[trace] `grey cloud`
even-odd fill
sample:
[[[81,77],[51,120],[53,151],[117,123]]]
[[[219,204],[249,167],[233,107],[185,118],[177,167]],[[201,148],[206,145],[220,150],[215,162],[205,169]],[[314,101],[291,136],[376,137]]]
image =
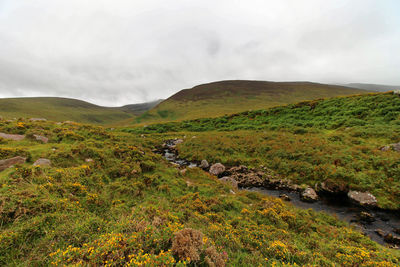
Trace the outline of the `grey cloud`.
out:
[[[398,1],[347,0],[273,1],[254,0],[250,1],[192,1],[176,0],[172,1],[152,0],[145,1],[131,0],[66,0],[54,1],[48,0],[22,1],[2,0],[0,4],[0,97],[25,96],[59,96],[79,98],[99,104],[115,106],[167,97],[181,89],[191,87],[200,83],[226,79],[292,80],[307,80],[323,82],[360,82],[400,84],[399,68],[400,56],[397,51],[400,46],[400,21],[398,14],[400,7]]]

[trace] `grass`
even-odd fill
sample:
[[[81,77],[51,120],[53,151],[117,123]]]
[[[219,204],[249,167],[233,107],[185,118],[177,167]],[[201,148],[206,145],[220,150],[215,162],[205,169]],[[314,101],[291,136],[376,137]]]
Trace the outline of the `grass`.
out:
[[[33,140],[14,141],[0,140],[1,159],[22,154],[28,158],[27,163],[0,172],[0,265],[5,266],[21,266],[25,265],[42,266],[54,265],[115,266],[127,265],[134,266],[225,266],[288,266],[292,265],[345,266],[397,266],[400,262],[399,251],[386,248],[374,242],[346,224],[327,214],[297,208],[278,199],[252,192],[238,191],[234,194],[230,193],[231,189],[200,169],[188,169],[184,175],[175,167],[169,164],[159,155],[153,154],[151,150],[166,138],[183,136],[171,133],[147,135],[111,130],[98,126],[79,124],[55,124],[51,122],[31,122],[24,120],[9,122],[0,120],[0,132],[27,134],[36,133],[50,137],[50,142],[46,145]],[[52,162],[52,167],[32,166],[32,162],[40,157],[50,158]],[[203,136],[191,140],[204,140]],[[94,160],[87,162],[88,157]]]
[[[306,82],[286,82],[282,83],[257,81],[223,81],[196,86],[191,89],[183,90],[172,96],[136,119],[136,123],[150,123],[172,121],[178,121],[208,117],[215,117],[251,110],[263,109],[313,99],[355,94],[366,93],[367,91],[346,87]]]

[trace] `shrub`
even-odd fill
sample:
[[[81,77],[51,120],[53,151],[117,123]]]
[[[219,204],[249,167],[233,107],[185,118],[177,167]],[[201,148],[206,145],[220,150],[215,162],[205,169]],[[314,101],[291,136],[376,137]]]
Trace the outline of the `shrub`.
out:
[[[172,252],[176,255],[182,260],[195,261],[200,261],[200,255],[203,243],[203,235],[200,231],[190,228],[186,228],[176,233],[172,245]]]

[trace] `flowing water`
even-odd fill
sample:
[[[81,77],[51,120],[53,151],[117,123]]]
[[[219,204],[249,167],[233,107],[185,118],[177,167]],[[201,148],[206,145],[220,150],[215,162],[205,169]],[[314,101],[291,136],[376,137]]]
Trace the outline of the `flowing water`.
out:
[[[321,196],[319,201],[311,203],[302,201],[299,192],[283,190],[274,190],[263,188],[255,188],[242,188],[242,190],[248,190],[258,192],[269,196],[278,197],[282,194],[289,196],[291,202],[294,206],[306,209],[312,209],[319,212],[325,212],[351,224],[354,225],[373,240],[381,244],[386,244],[383,237],[376,232],[376,230],[380,229],[386,234],[390,233],[395,235],[394,230],[396,229],[400,229],[400,212],[375,209],[368,209],[352,204],[347,197],[336,197]],[[167,140],[162,151],[159,152],[169,161],[180,165],[179,166],[192,168],[198,166],[198,162],[191,162],[184,159],[180,159],[174,147],[176,145],[175,140]],[[367,222],[359,219],[360,212],[367,212],[374,216],[374,221]]]

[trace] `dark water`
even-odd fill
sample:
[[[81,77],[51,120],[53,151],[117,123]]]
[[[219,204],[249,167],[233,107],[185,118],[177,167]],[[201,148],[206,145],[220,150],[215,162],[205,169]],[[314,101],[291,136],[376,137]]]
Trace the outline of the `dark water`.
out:
[[[333,197],[321,196],[319,201],[311,203],[302,201],[299,192],[283,190],[274,190],[263,188],[244,188],[241,190],[248,190],[258,192],[269,196],[278,197],[282,194],[285,194],[291,198],[290,203],[297,207],[305,209],[312,209],[319,212],[324,212],[332,215],[355,226],[366,235],[376,242],[382,244],[387,244],[384,240],[383,236],[379,236],[375,231],[378,229],[382,230],[385,234],[391,233],[395,236],[394,229],[400,229],[400,216],[399,211],[395,212],[383,210],[377,210],[367,209],[350,203],[347,197]],[[184,159],[180,159],[179,156],[174,148],[175,140],[167,140],[163,149],[164,150],[158,151],[169,161],[188,168],[199,166],[198,162],[190,162]],[[362,212],[367,212],[374,216],[374,222],[369,222],[363,221],[359,219],[359,214]]]

